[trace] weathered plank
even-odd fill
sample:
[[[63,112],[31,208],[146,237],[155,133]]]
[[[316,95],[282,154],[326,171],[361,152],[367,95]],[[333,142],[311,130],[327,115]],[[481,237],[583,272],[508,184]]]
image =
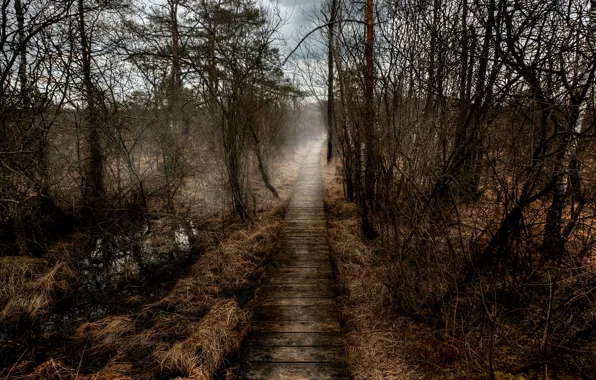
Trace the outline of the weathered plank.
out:
[[[268,346],[287,347],[296,347],[305,346],[316,347],[320,346],[327,347],[343,347],[344,343],[342,339],[341,334],[337,333],[307,332],[303,332],[299,333],[266,333],[250,334],[246,339],[246,344],[250,345],[268,347]]]
[[[254,323],[251,329],[252,332],[266,332],[289,333],[312,332],[326,333],[331,332],[341,332],[339,321],[334,321],[262,321]]]
[[[331,266],[329,266],[322,268],[302,268],[298,267],[290,268],[273,268],[268,270],[267,275],[272,277],[285,276],[310,276],[314,275],[327,276],[332,276]]]
[[[292,298],[270,297],[269,299],[260,299],[260,305],[264,306],[269,305],[279,305],[294,306],[317,305],[336,305],[335,299],[331,297],[326,298],[316,297],[306,298],[308,297]]]
[[[315,250],[303,249],[299,251],[291,251],[289,250],[281,251],[271,257],[271,261],[278,259],[284,260],[303,261],[309,260],[316,261],[325,261],[329,262],[329,251],[315,249]]]
[[[286,288],[276,289],[271,287],[263,288],[260,299],[266,302],[273,298],[332,298],[336,295],[332,289],[317,289],[313,290],[295,289]]]
[[[316,284],[319,286],[333,286],[333,279],[331,275],[324,275],[316,273],[312,273],[310,274],[295,274],[290,276],[268,277],[263,282],[266,286],[270,285],[279,284]]]
[[[271,268],[329,268],[330,266],[327,260],[318,260],[315,258],[313,258],[306,260],[301,259],[297,260],[293,260],[286,258],[277,258],[273,260],[269,264]]]
[[[344,365],[335,363],[259,363],[249,362],[244,369],[242,377],[246,379],[276,379],[299,380],[308,380],[345,379],[349,379],[349,373]]]
[[[255,347],[247,347],[244,357],[246,361],[255,362],[288,362],[299,363],[308,362],[331,363],[343,362],[344,351],[343,347],[313,346],[290,347],[268,346],[257,346]]]
[[[322,254],[326,260],[329,260],[329,249],[327,245],[322,245],[318,247],[301,244],[295,246],[291,246],[288,244],[286,244],[282,247],[281,247],[278,254],[281,255],[297,254],[299,258],[300,257],[310,254]]]
[[[324,321],[333,321],[337,320],[337,310],[336,305],[293,305],[289,306],[285,305],[268,305],[261,308],[255,312],[254,319],[256,321]]]
[[[288,283],[284,284],[267,284],[262,288],[263,292],[267,291],[270,292],[285,292],[283,291],[298,292],[304,291],[306,292],[323,291],[328,289],[333,290],[330,288],[326,288],[320,284],[316,283]]]

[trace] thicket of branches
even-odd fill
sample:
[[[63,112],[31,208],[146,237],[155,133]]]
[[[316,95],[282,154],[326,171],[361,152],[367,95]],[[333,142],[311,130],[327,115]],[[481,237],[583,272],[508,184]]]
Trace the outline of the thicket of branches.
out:
[[[243,220],[251,218],[253,204],[247,178],[250,162],[255,161],[265,184],[275,193],[267,168],[270,156],[300,132],[288,121],[288,115],[297,112],[296,91],[283,79],[278,50],[273,44],[282,21],[276,14],[250,1],[209,2],[178,0],[148,2],[67,0],[3,0],[2,4],[0,100],[0,203],[2,240],[7,253],[27,255],[42,247],[52,233],[49,224],[72,216],[88,226],[105,227],[116,219],[120,225],[144,220],[148,211],[174,212],[184,210],[182,192],[201,184],[205,177],[220,175],[232,211]],[[212,189],[209,201],[222,203],[217,189]]]
[[[385,284],[393,291],[392,306],[397,312],[429,323],[457,348],[458,355],[476,361],[494,377],[497,369],[515,373],[533,370],[542,377],[555,370],[592,378],[591,368],[596,364],[596,296],[595,245],[594,98],[596,3],[586,1],[432,0],[357,2],[334,0],[322,7],[328,51],[328,123],[335,151],[341,160],[345,197],[358,203],[362,211],[362,233],[369,238],[378,238],[387,254]]]

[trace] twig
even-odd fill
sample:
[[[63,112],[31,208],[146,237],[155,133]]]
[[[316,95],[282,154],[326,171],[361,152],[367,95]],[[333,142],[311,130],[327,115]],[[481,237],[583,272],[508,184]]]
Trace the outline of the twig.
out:
[[[26,348],[25,351],[24,351],[13,365],[8,373],[5,378],[6,379],[8,379],[10,376],[12,372],[16,366],[20,361],[24,355],[28,350],[28,348]]]

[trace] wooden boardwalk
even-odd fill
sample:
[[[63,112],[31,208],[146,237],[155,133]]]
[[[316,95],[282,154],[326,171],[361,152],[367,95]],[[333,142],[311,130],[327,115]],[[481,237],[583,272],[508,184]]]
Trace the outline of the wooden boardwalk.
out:
[[[304,161],[287,210],[285,223],[280,235],[280,250],[273,258],[267,270],[255,313],[253,326],[245,341],[241,356],[240,379],[334,379],[349,378],[334,292],[334,283],[331,266],[323,201],[323,192],[320,163],[321,141],[313,146]]]

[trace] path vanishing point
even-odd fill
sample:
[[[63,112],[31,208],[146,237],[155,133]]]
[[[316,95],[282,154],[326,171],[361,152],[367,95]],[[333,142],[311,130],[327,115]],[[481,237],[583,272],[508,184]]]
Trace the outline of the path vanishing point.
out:
[[[280,233],[280,248],[272,258],[265,275],[256,307],[252,328],[245,340],[241,356],[240,379],[336,379],[349,378],[335,295],[324,207],[320,157],[322,142],[318,142],[311,149],[304,161],[287,209],[285,223]]]

